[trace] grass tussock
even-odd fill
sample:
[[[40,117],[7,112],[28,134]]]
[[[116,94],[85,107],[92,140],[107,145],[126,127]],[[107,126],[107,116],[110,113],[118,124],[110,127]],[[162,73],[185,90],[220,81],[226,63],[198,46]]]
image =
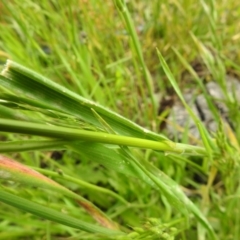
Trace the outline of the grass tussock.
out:
[[[238,83],[240,74],[239,35],[240,27],[238,23],[239,7],[236,1],[141,1],[102,1],[66,0],[54,1],[44,0],[38,3],[26,0],[4,1],[0,2],[0,61],[3,66],[0,78],[0,129],[1,133],[0,158],[0,202],[1,210],[0,239],[177,239],[239,239],[239,161],[240,121],[238,91]],[[171,114],[176,103],[181,105],[187,116],[179,126],[178,118],[182,111]],[[199,116],[194,107],[200,94],[206,105]],[[211,94],[208,88],[213,81],[220,90],[222,95]],[[204,115],[206,108],[211,115],[211,121]],[[194,93],[189,100],[186,96],[186,91]],[[42,178],[33,178],[34,173]],[[40,179],[47,179],[48,184]],[[214,129],[208,126],[213,123]],[[194,136],[195,128],[198,134]]]

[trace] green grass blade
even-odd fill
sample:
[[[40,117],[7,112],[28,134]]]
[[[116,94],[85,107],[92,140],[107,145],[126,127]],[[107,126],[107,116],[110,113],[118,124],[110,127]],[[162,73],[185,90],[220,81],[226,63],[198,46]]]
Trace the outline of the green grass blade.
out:
[[[143,69],[143,71],[147,86],[149,94],[150,94],[152,105],[154,110],[154,114],[156,114],[156,111],[157,107],[154,98],[153,83],[151,77],[151,76],[144,61],[144,60],[140,44],[134,25],[130,14],[126,4],[125,1],[121,0],[115,0],[115,3],[119,10],[126,24],[127,29],[129,32],[132,39],[132,42],[134,46],[134,49],[136,53],[142,69]]]
[[[47,105],[48,109],[66,113],[84,121],[92,124],[98,127],[102,126],[92,113],[91,109],[93,109],[112,127],[115,132],[119,134],[150,139],[162,140],[168,138],[145,129],[125,118],[93,102],[88,100],[53,82],[39,74],[16,63],[12,61],[8,60],[6,65],[0,76],[0,84],[18,95],[20,94],[30,99],[39,101],[39,104]]]
[[[66,174],[61,171],[61,173],[57,172],[55,172],[44,169],[34,167],[30,167],[32,168],[45,175],[46,175],[57,178],[66,180],[67,181],[72,182],[77,184],[83,188],[86,188],[96,192],[101,192],[105,194],[109,195],[117,199],[126,205],[130,205],[130,203],[128,202],[122,197],[118,194],[108,189],[98,186],[94,185],[82,180],[79,178],[75,178],[70,176]]]
[[[3,142],[1,142],[0,147],[0,153],[17,152],[29,151],[44,150],[61,150],[65,149],[64,144],[65,146],[68,142],[69,141],[59,140],[20,140],[22,141]]]
[[[142,170],[146,173],[148,170],[151,174],[152,175],[148,174],[150,178],[156,185],[160,190],[164,192],[166,197],[168,197],[175,206],[177,209],[181,208],[181,211],[187,210],[187,214],[189,214],[189,212],[193,213],[194,215],[199,221],[207,230],[211,239],[215,240],[217,239],[214,231],[207,219],[197,206],[188,198],[177,183],[153,165],[152,165],[147,162],[142,160],[141,162],[143,167]]]
[[[17,182],[28,186],[28,185],[45,189],[48,189],[73,199],[82,207],[99,223],[103,226],[112,229],[116,229],[116,227],[112,220],[108,218],[108,216],[92,203],[80,195],[75,193],[72,191],[52,180],[24,165],[10,158],[0,155],[0,168],[3,178]]]
[[[19,209],[33,214],[46,219],[74,228],[93,233],[97,233],[107,235],[111,235],[116,236],[114,235],[124,234],[121,232],[108,229],[91,224],[85,222],[62,213],[58,211],[52,209],[33,202],[5,191],[1,189],[0,190],[0,201],[10,205]]]
[[[118,135],[99,132],[94,132],[85,130],[81,130],[72,128],[68,128],[59,126],[54,126],[36,123],[27,122],[14,120],[1,119],[0,124],[0,131],[7,132],[11,132],[27,134],[49,137],[54,138],[58,138],[72,140],[79,140],[91,142],[97,142],[111,144],[129,146],[133,147],[153,149],[156,150],[170,152],[191,154],[191,153],[195,155],[198,151],[199,154],[204,154],[204,149],[199,147],[181,144],[176,144],[170,141],[161,141],[161,142],[143,139],[123,136]]]
[[[200,135],[201,136],[208,155],[210,160],[212,160],[213,151],[211,145],[212,147],[212,144],[208,136],[207,131],[204,126],[203,124],[197,117],[192,110],[188,105],[185,100],[177,84],[175,79],[166,62],[160,52],[157,50],[158,55],[163,69],[169,80],[174,89],[184,106],[187,110],[194,121],[199,131]]]

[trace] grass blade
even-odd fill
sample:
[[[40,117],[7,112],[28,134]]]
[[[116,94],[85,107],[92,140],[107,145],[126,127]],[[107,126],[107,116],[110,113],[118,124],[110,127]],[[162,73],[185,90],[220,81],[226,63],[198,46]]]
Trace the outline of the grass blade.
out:
[[[141,49],[140,43],[130,14],[126,5],[125,1],[119,0],[115,0],[115,3],[119,10],[126,24],[127,29],[129,32],[132,39],[133,45],[142,69],[143,69],[143,73],[145,78],[149,94],[150,94],[152,105],[154,110],[154,114],[156,114],[156,108],[157,110],[156,104],[154,98],[153,83],[150,74],[144,61],[143,55]]]
[[[49,189],[62,194],[64,196],[70,197],[76,201],[81,206],[99,223],[105,227],[112,229],[116,229],[115,225],[102,211],[89,201],[77,194],[71,191],[63,186],[28,167],[13,160],[4,156],[0,156],[0,164],[1,176],[5,179],[13,180],[26,185],[30,185],[36,187],[40,187],[45,189]]]
[[[22,141],[3,142],[1,142],[0,147],[0,153],[17,152],[29,151],[42,150],[63,150],[65,145],[69,142],[68,141],[60,140],[20,140]]]
[[[53,82],[39,74],[12,61],[8,60],[7,63],[0,76],[0,84],[4,87],[14,92],[18,95],[20,94],[32,100],[37,100],[41,104],[47,106],[49,110],[53,110],[66,113],[84,121],[92,124],[98,127],[102,126],[95,117],[91,109],[94,109],[113,129],[116,133],[124,135],[150,139],[162,140],[167,138],[143,128],[127,119],[107,109],[72,92],[64,87]]]
[[[62,213],[58,211],[52,209],[33,202],[5,191],[1,189],[0,190],[0,201],[22,210],[44,218],[70,227],[93,233],[97,233],[107,235],[112,235],[114,236],[123,234],[121,231],[113,230],[97,226],[93,224],[90,224]]]
[[[4,132],[11,132],[27,134],[49,137],[54,138],[58,138],[72,140],[78,140],[103,143],[121,145],[142,148],[146,148],[163,151],[179,153],[183,153],[194,154],[194,156],[197,152],[200,154],[204,154],[204,149],[199,147],[195,147],[182,144],[176,144],[170,141],[161,141],[161,142],[143,139],[123,136],[118,135],[99,132],[95,132],[57,126],[52,126],[43,124],[26,122],[22,121],[2,119],[0,122],[0,130]]]
[[[208,155],[210,160],[212,160],[213,151],[212,146],[214,144],[212,144],[206,129],[203,124],[197,117],[192,110],[188,105],[185,100],[170,70],[166,62],[160,52],[157,50],[158,55],[164,71],[168,78],[174,89],[184,106],[187,110],[194,121],[199,131],[200,135],[201,136]]]

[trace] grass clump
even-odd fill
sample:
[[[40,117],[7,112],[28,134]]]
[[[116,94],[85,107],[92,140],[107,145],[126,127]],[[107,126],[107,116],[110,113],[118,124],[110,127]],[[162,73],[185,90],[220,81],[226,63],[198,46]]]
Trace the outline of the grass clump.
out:
[[[1,185],[0,192],[1,210],[0,239],[193,239],[238,239],[239,205],[239,117],[237,93],[233,88],[229,90],[226,82],[227,76],[239,77],[239,57],[236,53],[238,39],[236,19],[237,10],[235,1],[221,2],[189,1],[168,3],[139,1],[135,2],[113,1],[42,1],[37,4],[29,0],[21,1],[15,0],[1,2],[0,31],[0,59],[4,66],[0,76],[1,89],[0,96],[0,111],[1,151],[0,166]],[[171,109],[160,111],[162,99],[170,94],[180,100],[194,122],[200,137],[193,144],[186,124],[177,142],[170,139],[168,130],[160,128]],[[184,89],[191,85],[196,93],[202,93],[217,127],[216,131],[210,131],[203,119],[199,118],[185,98]],[[225,100],[218,105],[208,92],[206,84],[212,79],[220,86]],[[193,63],[198,58],[206,74],[199,73]],[[223,104],[227,105],[227,117],[219,112],[218,107]]]

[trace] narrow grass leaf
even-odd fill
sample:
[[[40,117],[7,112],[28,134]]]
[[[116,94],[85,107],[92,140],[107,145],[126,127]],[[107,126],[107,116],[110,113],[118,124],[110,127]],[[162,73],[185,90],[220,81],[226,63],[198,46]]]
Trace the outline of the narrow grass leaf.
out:
[[[188,105],[185,100],[178,86],[176,81],[167,64],[160,52],[157,50],[158,55],[164,71],[173,87],[178,96],[194,121],[198,129],[203,141],[204,145],[207,150],[207,154],[209,155],[209,159],[212,160],[212,151],[211,142],[208,137],[207,131],[203,125],[203,124],[197,117],[192,110]]]
[[[212,159],[212,149],[207,137],[205,128],[204,127],[200,121],[195,115],[191,109],[187,104],[170,70],[168,66],[163,57],[159,51],[157,51],[161,63],[164,71],[172,85],[178,96],[189,113],[195,122],[198,128],[205,146],[207,150],[207,154],[209,155],[210,159]],[[215,234],[212,228],[205,217],[204,216],[200,211],[192,202],[188,200],[186,196],[181,192],[180,195],[183,201],[187,201],[188,208],[198,219],[208,230],[209,234],[210,235],[212,239],[216,239]]]
[[[153,82],[150,75],[144,60],[142,52],[141,47],[135,28],[130,14],[126,4],[125,1],[121,0],[115,0],[115,3],[119,10],[124,20],[128,31],[129,31],[134,47],[135,53],[136,51],[137,56],[142,68],[146,82],[151,99],[152,105],[154,110],[154,114],[156,114],[156,111],[157,107],[154,99]]]
[[[97,226],[93,224],[87,223],[76,218],[72,217],[50,208],[41,205],[33,202],[21,197],[15,195],[0,189],[0,201],[24,211],[28,212],[40,217],[68,226],[74,228],[93,233],[97,233],[106,235],[111,236],[124,235],[124,233],[118,230],[114,230],[101,227]]]
[[[59,172],[55,172],[48,170],[34,167],[30,167],[41,173],[52,177],[61,179],[67,181],[75,183],[79,185],[80,187],[89,189],[96,192],[100,192],[108,195],[113,197],[117,199],[124,204],[130,206],[130,203],[123,198],[123,197],[116,193],[108,189],[92,184],[82,180],[79,177],[77,178],[72,177],[66,174],[61,171],[59,174]]]
[[[70,141],[58,140],[21,140],[21,141],[1,142],[0,147],[0,153],[17,152],[31,151],[42,150],[62,150],[66,148],[67,147],[63,147]]]
[[[156,184],[160,189],[160,190],[164,192],[166,196],[170,198],[175,205],[179,208],[179,207],[183,208],[180,210],[183,211],[185,209],[189,212],[193,213],[194,215],[199,221],[208,231],[209,235],[211,239],[216,240],[216,236],[214,231],[213,229],[206,218],[196,205],[188,198],[176,182],[170,178],[165,174],[153,165],[152,166],[149,162],[142,160],[141,159],[141,163],[144,168],[152,174],[148,176],[156,183]]]
[[[53,190],[64,195],[72,198],[78,202],[93,218],[103,226],[108,228],[115,229],[116,227],[110,219],[99,209],[90,202],[82,197],[69,190],[56,182],[33,170],[11,159],[4,156],[0,155],[0,177],[5,179],[9,179],[25,184],[43,188]]]
[[[91,109],[94,109],[113,129],[116,133],[131,136],[151,139],[162,140],[168,138],[145,129],[125,118],[103,107],[98,104],[88,100],[55,83],[39,74],[12,61],[8,60],[5,67],[1,73],[0,84],[6,88],[9,89],[17,95],[22,95],[32,100],[38,101],[49,109],[67,113],[77,118],[90,123],[98,127],[101,127],[101,125],[92,113]]]
[[[77,140],[97,142],[105,143],[110,144],[123,145],[142,148],[148,148],[163,151],[171,151],[179,153],[185,152],[183,148],[177,148],[184,145],[176,145],[170,141],[161,141],[161,142],[143,139],[123,136],[99,132],[94,132],[85,130],[81,130],[72,128],[68,128],[59,126],[55,126],[43,124],[20,121],[15,120],[1,119],[0,124],[0,131],[7,132],[11,132],[27,134],[49,137],[54,138],[58,138],[72,140]],[[191,148],[187,150],[191,150]]]

